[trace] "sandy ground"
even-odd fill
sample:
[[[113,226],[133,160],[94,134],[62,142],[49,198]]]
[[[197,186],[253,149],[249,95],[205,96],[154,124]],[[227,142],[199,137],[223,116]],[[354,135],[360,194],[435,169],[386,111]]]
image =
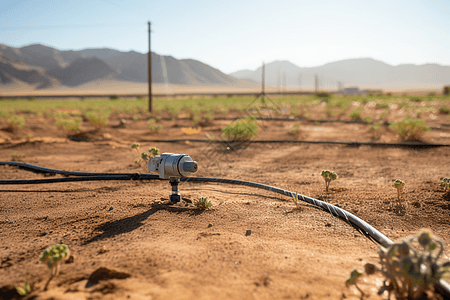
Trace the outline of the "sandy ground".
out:
[[[341,220],[309,205],[297,209],[291,199],[264,190],[223,184],[184,183],[179,186],[184,201],[176,205],[169,205],[170,184],[165,181],[96,181],[30,185],[1,185],[0,193],[0,298],[8,299],[8,290],[29,281],[33,290],[27,299],[359,299],[359,293],[352,288],[346,288],[344,283],[354,268],[362,268],[366,262],[378,263],[377,246]],[[205,138],[205,132],[219,137],[221,128],[231,121],[212,121],[196,135],[187,136],[179,128],[191,126],[189,121],[160,121],[164,129],[160,132],[150,132],[144,120],[128,120],[124,126],[115,128],[120,119],[113,119],[108,127],[96,132],[88,123],[83,124],[84,142],[71,141],[51,123],[46,124],[37,119],[27,121],[26,127],[16,132],[0,131],[0,161],[18,160],[50,168],[78,171],[103,172],[148,172],[134,163],[137,155],[129,146],[134,142],[140,142],[143,150],[156,146],[163,152],[186,153],[199,163],[199,170],[194,176],[230,178],[253,181],[291,190],[338,205],[366,221],[393,240],[415,233],[422,228],[429,228],[446,243],[450,243],[450,194],[438,186],[441,178],[449,176],[450,152],[448,147],[424,149],[338,146],[305,144],[252,144],[233,152],[216,144],[196,143],[151,143],[152,138]],[[298,135],[288,135],[293,122],[265,121],[256,139],[292,139],[342,141],[372,141],[367,125],[335,123],[316,124],[304,122]],[[47,291],[42,290],[51,273],[45,265],[38,262],[39,254],[47,247],[57,243],[68,244],[74,258],[61,267],[61,274],[52,280]],[[0,179],[20,179],[49,178],[12,167],[0,166]],[[424,142],[450,144],[450,132],[443,128],[426,132]],[[320,172],[323,168],[335,171],[340,178],[330,184],[331,190],[326,194]],[[407,182],[400,206],[397,202],[397,192],[389,185],[395,178]],[[200,197],[208,197],[214,205],[208,210],[200,211],[192,203]],[[386,128],[377,140],[391,142],[398,138]],[[376,299],[377,286],[374,282],[363,287]],[[446,121],[439,116],[435,124]],[[33,138],[25,139],[24,135],[32,133]]]

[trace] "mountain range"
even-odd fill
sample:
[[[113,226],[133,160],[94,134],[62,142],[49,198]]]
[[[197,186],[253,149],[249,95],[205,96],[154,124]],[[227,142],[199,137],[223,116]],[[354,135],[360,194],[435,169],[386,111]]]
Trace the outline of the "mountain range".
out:
[[[133,82],[139,82],[144,83],[148,82],[148,74],[147,55],[133,51],[123,52],[107,48],[101,49],[86,49],[78,51],[69,50],[64,51],[38,44],[31,45],[19,48],[15,48],[0,44],[0,85],[13,83],[17,81],[36,86],[37,89],[49,88],[59,85],[74,87],[99,79],[112,79]],[[162,56],[152,52],[152,82],[185,85],[237,85],[247,82],[225,74],[202,62],[190,59],[176,59],[170,56]]]
[[[394,66],[369,58],[360,58],[358,59],[350,59],[329,63],[319,67],[303,68],[296,65],[288,61],[275,61],[265,65],[265,84],[271,86],[311,88],[315,86],[316,74],[318,81],[319,88],[331,89],[336,88],[341,84],[343,86],[357,86],[365,88],[418,88],[422,87],[427,88],[440,88],[444,85],[450,84],[450,66],[444,66],[437,64],[431,64],[417,65],[409,64]],[[262,67],[255,70],[242,70],[228,74],[236,78],[251,80],[261,83],[262,71]]]
[[[99,49],[61,50],[37,44],[16,48],[0,44],[0,89],[10,84],[17,83],[39,89],[53,88],[58,86],[75,87],[104,80],[114,80],[133,83],[147,83],[147,54],[133,51],[126,52],[105,48]],[[436,64],[414,65],[410,64],[394,66],[369,58],[360,58],[339,61],[312,68],[300,67],[288,61],[275,61],[265,65],[265,82],[266,86],[290,89],[314,89],[317,80],[319,89],[335,90],[339,87],[350,86],[358,86],[362,88],[391,89],[439,89],[450,84],[450,67]],[[233,87],[239,87],[245,85],[254,87],[261,82],[262,67],[253,70],[241,70],[227,75],[221,71],[199,61],[190,59],[177,59],[171,56],[163,56],[152,52],[152,82],[157,83],[200,87],[210,85]]]

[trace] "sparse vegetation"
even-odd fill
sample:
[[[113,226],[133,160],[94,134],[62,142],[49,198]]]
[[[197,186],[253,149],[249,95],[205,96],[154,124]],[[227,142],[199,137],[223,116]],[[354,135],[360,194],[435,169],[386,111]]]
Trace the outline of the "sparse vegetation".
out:
[[[447,190],[450,186],[450,178],[442,178],[444,179],[440,182],[440,186],[443,186],[444,187],[444,191],[448,191]]]
[[[64,260],[68,259],[70,255],[70,251],[67,245],[63,244],[57,244],[46,249],[42,252],[39,258],[40,261],[47,264],[48,267],[51,271],[51,276],[45,285],[44,290],[47,290],[50,282],[53,278],[59,274],[60,270],[60,265]]]
[[[361,108],[358,108],[354,109],[354,110],[350,112],[350,116],[351,120],[361,120],[361,112],[362,112]]]
[[[152,118],[148,120],[147,123],[149,125],[149,129],[152,133],[153,132],[159,131],[163,129],[163,126],[161,125],[157,125],[155,124],[156,120],[153,118]]]
[[[5,129],[12,132],[22,128],[25,125],[26,121],[25,117],[17,115],[11,115],[13,116],[9,116],[7,120],[8,124],[7,128]]]
[[[87,119],[95,128],[99,130],[103,128],[108,125],[108,121],[109,113],[105,112],[101,113],[99,113],[95,111],[90,111],[85,113],[85,115]]]
[[[258,134],[258,127],[256,122],[253,117],[248,117],[246,118],[237,120],[231,124],[227,125],[222,131],[222,136],[226,137],[228,140],[237,141],[242,141],[250,139]]]
[[[200,197],[199,200],[195,200],[194,203],[195,206],[199,209],[203,210],[207,209],[212,206],[212,202],[206,197]]]
[[[397,300],[408,300],[423,299],[427,295],[427,299],[438,299],[433,294],[435,290],[433,285],[437,284],[442,277],[449,274],[450,270],[450,261],[442,261],[441,257],[444,251],[443,243],[432,235],[430,231],[425,230],[414,236],[410,236],[397,241],[386,248],[380,248],[378,252],[380,259],[380,267],[370,263],[366,263],[364,272],[360,272],[356,269],[352,271],[350,277],[346,282],[347,287],[354,285],[359,291],[363,297],[365,294],[358,285],[358,281],[365,275],[369,276],[377,274],[383,276],[384,280],[382,285],[378,292],[378,296],[388,291],[388,300],[393,293]]]
[[[329,186],[331,182],[332,181],[337,179],[337,174],[335,172],[327,170],[323,170],[321,173],[321,175],[323,178],[325,182],[326,192],[328,192]]]
[[[24,283],[24,287],[16,287],[16,290],[19,295],[24,296],[28,295],[31,291],[31,289],[30,285],[26,282]]]
[[[135,162],[136,165],[141,166],[142,161],[145,161],[147,164],[149,160],[149,157],[154,157],[160,154],[160,152],[158,148],[155,148],[153,147],[148,150],[148,152],[142,152],[142,153],[138,150],[141,146],[140,144],[136,143],[134,144],[132,144],[131,148],[136,150],[137,153],[139,158]]]
[[[448,107],[444,105],[445,106],[442,106],[438,109],[439,113],[444,114],[448,114],[446,115],[450,114],[450,108],[448,108]]]
[[[24,154],[22,153],[10,153],[11,160],[14,161],[20,161],[24,156]]]
[[[288,133],[292,135],[294,135],[299,134],[301,130],[300,129],[301,124],[300,123],[296,123],[293,127],[289,129]]]
[[[300,202],[299,197],[299,196],[296,192],[294,196],[292,196],[294,202],[296,206],[295,208],[299,210],[301,210]]]
[[[421,119],[406,119],[401,121],[395,122],[388,127],[395,130],[402,141],[419,141],[425,132],[431,129],[425,125],[425,121]]]
[[[405,184],[402,180],[395,180],[392,184],[392,185],[397,191],[397,199],[399,204],[401,204],[400,197],[404,188]]]
[[[69,113],[65,112],[58,112],[53,116],[55,121],[55,125],[59,128],[63,130],[66,135],[73,135],[79,133],[81,130],[80,126],[82,122],[82,118],[78,116],[70,116]]]

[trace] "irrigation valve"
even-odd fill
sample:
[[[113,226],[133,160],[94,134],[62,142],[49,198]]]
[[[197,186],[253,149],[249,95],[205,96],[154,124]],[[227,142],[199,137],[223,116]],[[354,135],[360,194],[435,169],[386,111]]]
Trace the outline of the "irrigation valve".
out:
[[[149,157],[148,168],[150,172],[158,174],[161,179],[169,179],[172,187],[172,193],[170,196],[170,203],[177,203],[181,201],[181,197],[178,190],[178,185],[181,177],[186,177],[193,173],[197,171],[198,167],[197,162],[193,161],[191,157],[185,154],[164,153],[159,156],[155,157]]]

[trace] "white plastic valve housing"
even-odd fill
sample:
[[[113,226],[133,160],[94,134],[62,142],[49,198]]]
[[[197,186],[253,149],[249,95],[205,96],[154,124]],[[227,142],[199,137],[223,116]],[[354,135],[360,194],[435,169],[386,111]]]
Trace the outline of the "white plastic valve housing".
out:
[[[192,173],[196,172],[198,167],[196,162],[192,160],[190,156],[183,154],[164,153],[159,156],[155,157],[150,157],[148,164],[148,168],[150,172],[158,174],[161,179],[169,179],[173,177],[184,177],[188,176]]]

